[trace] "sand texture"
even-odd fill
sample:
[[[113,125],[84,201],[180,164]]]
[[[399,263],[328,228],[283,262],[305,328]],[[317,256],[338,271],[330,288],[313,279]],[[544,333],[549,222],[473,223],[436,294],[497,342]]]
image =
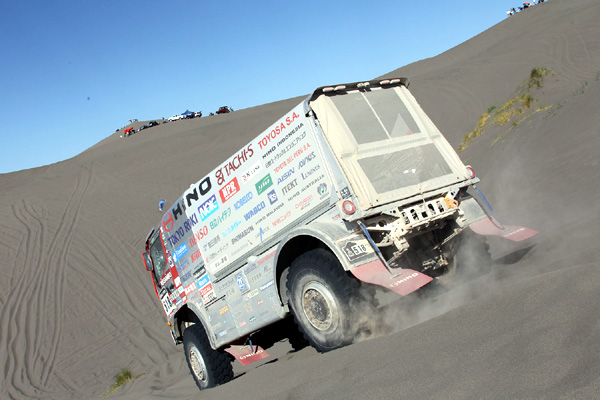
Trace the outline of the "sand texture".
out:
[[[492,105],[497,110],[520,92],[533,67],[551,70],[540,88],[531,88],[532,106],[504,126],[490,126],[460,154],[482,180],[480,186],[503,222],[528,226],[542,232],[529,242],[518,244],[491,239],[493,271],[431,298],[406,297],[390,305],[383,312],[394,331],[323,355],[309,348],[290,354],[287,342],[276,343],[268,360],[248,367],[235,366],[236,378],[225,386],[199,393],[188,371],[182,349],[172,344],[163,312],[141,258],[146,234],[159,220],[158,199],[172,203],[187,188],[301,101],[300,97],[215,116],[161,125],[122,139],[119,131],[76,157],[48,166],[0,175],[0,399],[101,399],[114,383],[113,376],[124,366],[143,376],[115,390],[110,399],[418,399],[482,399],[597,398],[600,391],[600,300],[599,244],[600,223],[600,3],[595,0],[552,0],[509,18],[472,39],[436,57],[410,64],[384,76],[409,76],[413,94],[456,149]],[[399,45],[406,38],[386,38]]]

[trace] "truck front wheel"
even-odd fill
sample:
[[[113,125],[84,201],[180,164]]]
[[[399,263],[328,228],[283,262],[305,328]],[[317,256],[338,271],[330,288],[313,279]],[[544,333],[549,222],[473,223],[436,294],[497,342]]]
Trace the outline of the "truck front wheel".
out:
[[[183,334],[183,344],[187,362],[191,373],[197,385],[200,390],[210,388],[230,381],[233,377],[233,369],[229,357],[226,353],[212,349],[203,327],[199,323],[186,328]]]
[[[302,255],[292,262],[287,280],[288,295],[296,324],[312,346],[322,353],[350,344],[353,340],[356,330],[355,323],[355,310],[351,309],[359,297],[359,282],[352,278],[344,271],[336,257],[331,253],[323,249],[316,249]]]

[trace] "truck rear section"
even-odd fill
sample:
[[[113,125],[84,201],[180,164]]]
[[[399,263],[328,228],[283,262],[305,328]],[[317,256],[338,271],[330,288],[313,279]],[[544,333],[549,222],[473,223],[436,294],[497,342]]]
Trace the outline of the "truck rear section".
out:
[[[322,352],[350,344],[361,327],[361,313],[374,312],[374,289],[384,289],[405,296],[460,266],[460,248],[468,244],[475,264],[490,263],[486,243],[478,233],[499,235],[519,241],[537,233],[526,228],[502,226],[484,206],[486,199],[471,196],[478,181],[470,167],[466,167],[408,90],[406,78],[361,82],[321,88],[182,194],[147,237],[144,259],[165,312],[175,343],[183,342],[190,370],[201,390],[232,379],[228,353],[245,364],[268,356],[264,348],[274,338],[272,329],[292,317],[303,339]]]

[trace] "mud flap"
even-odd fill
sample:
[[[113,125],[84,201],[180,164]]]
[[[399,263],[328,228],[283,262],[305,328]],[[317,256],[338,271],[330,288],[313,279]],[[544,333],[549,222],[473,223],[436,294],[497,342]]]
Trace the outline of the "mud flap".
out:
[[[397,274],[391,274],[380,260],[375,260],[366,264],[353,268],[350,272],[361,281],[381,286],[393,291],[401,296],[405,296],[413,292],[432,281],[434,279],[415,270],[405,269],[399,269]]]
[[[259,346],[243,345],[244,346],[236,345],[232,345],[228,348],[224,350],[232,355],[243,365],[247,365],[265,358],[269,357],[269,354],[263,349]]]
[[[485,218],[468,226],[472,231],[480,235],[489,236],[497,236],[517,242],[525,240],[538,234],[539,232],[529,228],[520,226],[512,226],[502,225],[497,221],[493,221],[489,218]]]

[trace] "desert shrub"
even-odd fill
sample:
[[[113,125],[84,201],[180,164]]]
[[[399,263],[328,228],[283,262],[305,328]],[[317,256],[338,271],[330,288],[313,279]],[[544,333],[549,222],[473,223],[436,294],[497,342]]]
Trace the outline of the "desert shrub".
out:
[[[534,86],[539,89],[543,87],[544,78],[550,75],[551,71],[546,68],[533,68],[530,72],[529,80],[527,85],[529,90]]]
[[[109,395],[115,391],[118,388],[125,383],[133,380],[140,376],[141,375],[135,376],[134,375],[131,369],[125,367],[120,370],[119,373],[114,376],[115,382],[111,388],[111,389],[105,396],[105,397]]]

